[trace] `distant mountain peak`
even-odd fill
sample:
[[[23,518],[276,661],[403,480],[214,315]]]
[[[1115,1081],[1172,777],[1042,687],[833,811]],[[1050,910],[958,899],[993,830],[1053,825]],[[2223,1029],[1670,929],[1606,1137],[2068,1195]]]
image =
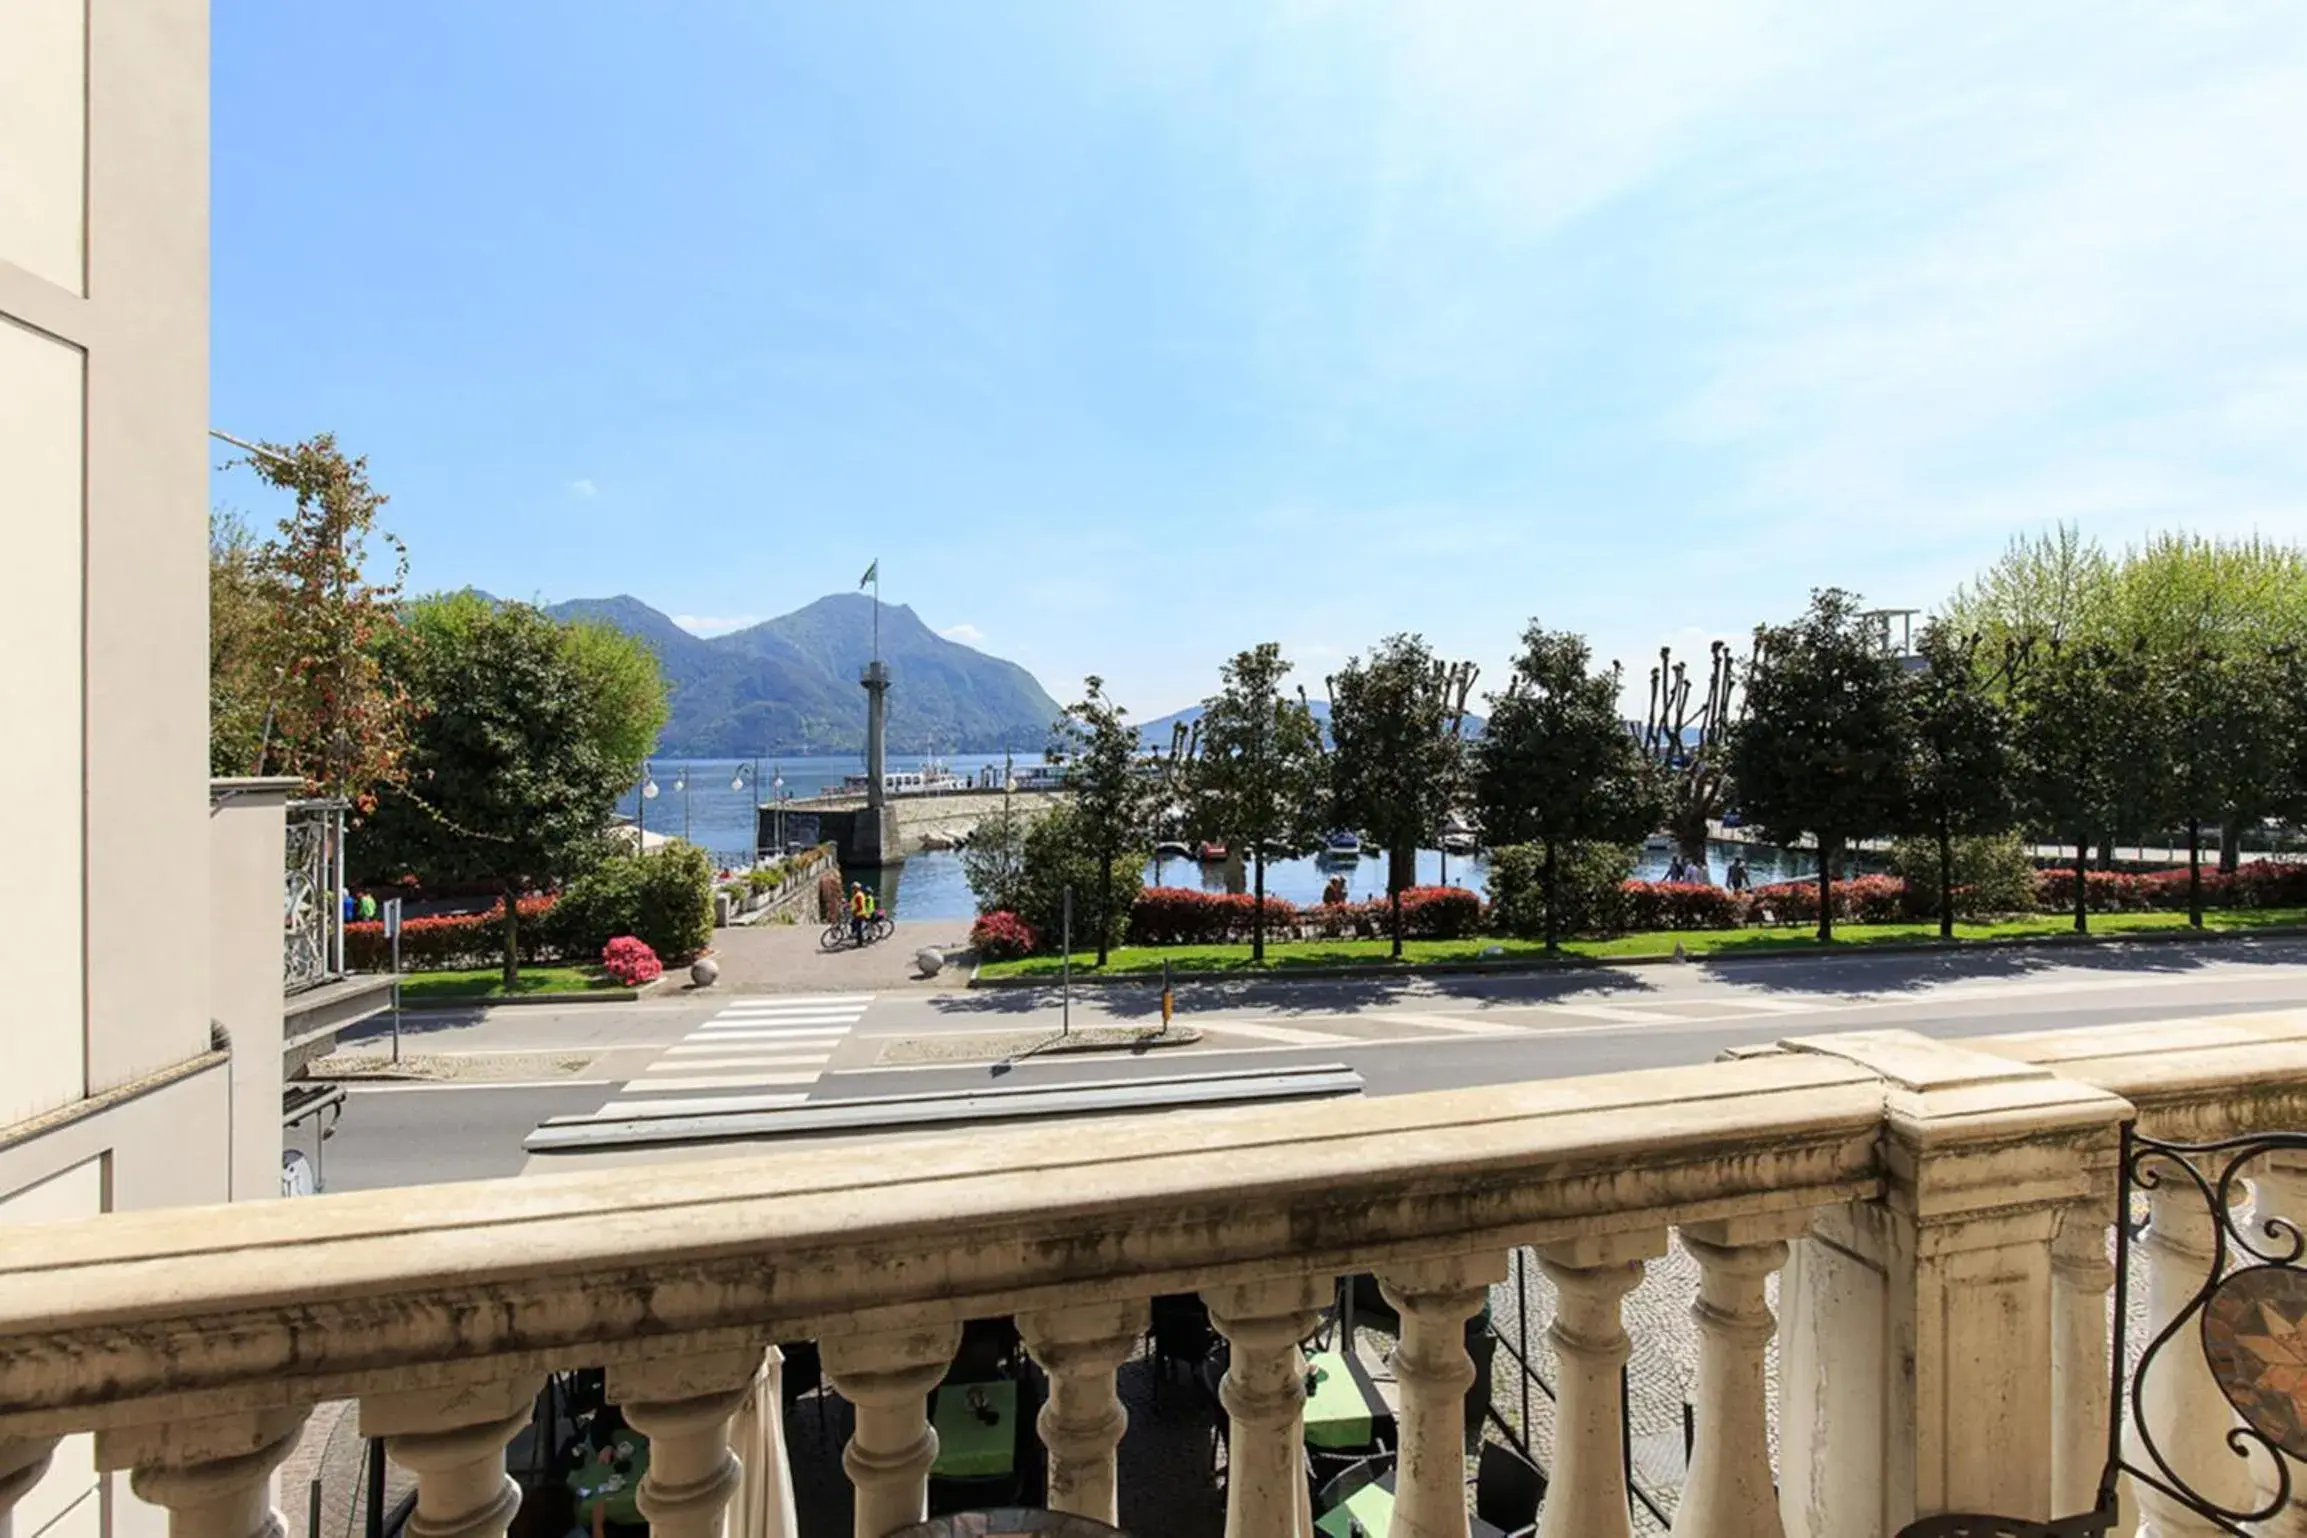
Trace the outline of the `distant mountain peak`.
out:
[[[857,678],[873,651],[876,602],[870,594],[837,591],[789,613],[712,638],[697,636],[633,595],[567,601],[546,610],[557,618],[603,622],[643,640],[659,658],[671,689],[671,717],[658,750],[667,755],[726,756],[807,750],[832,753],[860,751],[864,733],[864,700]],[[890,715],[891,746],[901,752],[997,751],[1006,743],[1040,743],[1059,709],[1027,670],[932,631],[909,605],[880,603],[880,654],[894,674]]]

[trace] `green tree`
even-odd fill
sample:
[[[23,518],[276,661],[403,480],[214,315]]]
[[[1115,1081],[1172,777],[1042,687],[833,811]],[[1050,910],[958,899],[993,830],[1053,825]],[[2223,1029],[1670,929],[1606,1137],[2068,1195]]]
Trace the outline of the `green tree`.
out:
[[[1637,841],[1657,826],[1664,808],[1660,777],[1619,715],[1620,670],[1591,671],[1589,646],[1579,634],[1547,631],[1534,621],[1526,630],[1507,690],[1490,696],[1491,715],[1474,753],[1474,795],[1486,837],[1495,844],[1535,843],[1540,847],[1544,937],[1549,952],[1558,948],[1563,904],[1559,884],[1560,854],[1574,843],[1617,845]]]
[[[238,663],[242,687],[262,687],[264,700],[253,763],[238,772],[296,774],[317,794],[345,796],[364,809],[402,774],[408,746],[411,710],[406,691],[382,669],[381,655],[397,628],[406,550],[375,522],[387,498],[369,483],[365,458],[347,457],[325,432],[301,443],[252,445],[240,461],[260,479],[294,498],[274,537],[251,550],[226,533],[227,586],[234,563],[265,607],[264,625]],[[366,541],[374,534],[394,557],[389,580],[369,579]],[[246,708],[232,711],[236,753]],[[219,561],[212,532],[212,589]]]
[[[384,874],[412,873],[427,883],[488,883],[505,897],[505,984],[512,987],[518,972],[518,895],[526,889],[567,879],[597,858],[616,798],[641,767],[632,743],[647,740],[663,719],[663,698],[605,701],[593,692],[606,646],[522,603],[496,604],[471,593],[425,599],[411,607],[406,626],[384,650],[390,676],[419,706],[406,777],[380,797],[361,847],[364,866]]]
[[[1324,764],[1320,731],[1304,699],[1285,696],[1280,687],[1290,668],[1276,643],[1263,643],[1223,664],[1220,691],[1205,701],[1189,776],[1188,822],[1202,835],[1248,848],[1254,871],[1253,960],[1263,961],[1265,932],[1265,863],[1269,852],[1299,857],[1318,845],[1320,812],[1325,809]]]
[[[1117,868],[1126,852],[1141,851],[1152,842],[1155,814],[1163,799],[1161,782],[1142,759],[1139,733],[1127,720],[1127,711],[1105,695],[1101,677],[1088,675],[1083,699],[1064,709],[1054,733],[1066,756],[1065,786],[1071,793],[1076,826],[1098,866],[1097,965],[1104,967],[1115,931],[1113,905]],[[1133,875],[1143,867],[1143,855],[1135,854],[1128,869]]]
[[[1729,769],[1743,813],[1775,842],[1792,845],[1805,833],[1815,837],[1820,852],[1820,941],[1832,940],[1832,877],[1847,842],[1896,828],[1907,811],[1907,766],[1912,757],[1900,662],[1882,645],[1880,630],[1863,619],[1852,594],[1829,588],[1815,593],[1808,613],[1793,623],[1760,631],[1746,689],[1746,716],[1730,742]]]
[[[2113,676],[2114,650],[2102,641],[2016,641],[2010,642],[2009,689],[2021,808],[2056,839],[2074,844],[2074,928],[2087,933],[2087,877],[2089,844],[2094,831],[2107,826],[2118,812],[2119,795],[2106,728],[2123,706]]]
[[[1095,922],[1101,952],[1121,940],[1140,887],[1147,851],[1132,847],[1111,864],[1094,850],[1079,804],[1061,801],[1026,823],[1022,841],[1017,912],[1039,932],[1044,945],[1057,948],[1064,933],[1067,891],[1073,892],[1073,926],[1077,941],[1083,928]]]
[[[974,826],[960,853],[962,869],[980,914],[1002,911],[1021,912],[1024,904],[1024,865],[1026,820],[1017,814],[1006,794],[997,810]]]
[[[259,549],[243,518],[221,508],[211,516],[209,593],[211,774],[221,776],[247,775],[255,771],[265,743],[268,705],[273,695],[272,620],[276,605],[259,568]]]
[[[2009,717],[1993,680],[1979,670],[1977,637],[1960,635],[1942,620],[1925,628],[1918,650],[1925,666],[1906,675],[1906,717],[1911,726],[1908,777],[1910,792],[1908,828],[1935,841],[1940,936],[1951,939],[1954,932],[1957,839],[2003,832],[2014,818]]]
[[[1333,818],[1338,825],[1360,830],[1388,852],[1392,955],[1402,955],[1401,891],[1412,882],[1416,849],[1435,835],[1456,805],[1463,778],[1463,751],[1457,728],[1464,715],[1459,678],[1471,682],[1469,666],[1454,669],[1437,659],[1420,636],[1398,634],[1380,643],[1366,664],[1357,656],[1329,680],[1331,749],[1329,771]]]

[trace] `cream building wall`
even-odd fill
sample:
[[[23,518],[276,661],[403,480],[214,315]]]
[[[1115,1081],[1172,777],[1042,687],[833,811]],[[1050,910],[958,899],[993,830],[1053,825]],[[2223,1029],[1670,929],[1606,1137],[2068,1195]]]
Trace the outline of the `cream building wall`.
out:
[[[0,841],[12,862],[0,898],[0,1225],[279,1193],[281,785],[253,786],[210,805],[207,769],[208,6],[205,0],[0,0],[0,599],[0,722]],[[132,1499],[122,1478],[96,1475],[86,1438],[71,1439],[14,1517],[12,1538],[164,1530],[160,1513]]]

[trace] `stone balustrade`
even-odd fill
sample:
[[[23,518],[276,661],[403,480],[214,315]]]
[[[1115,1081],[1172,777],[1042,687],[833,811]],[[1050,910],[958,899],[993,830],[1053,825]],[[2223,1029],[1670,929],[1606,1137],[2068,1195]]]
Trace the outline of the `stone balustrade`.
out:
[[[845,1458],[860,1538],[877,1538],[920,1517],[937,1442],[923,1407],[969,1319],[1011,1315],[1053,1384],[1041,1421],[1053,1506],[1112,1522],[1124,1416],[1113,1385],[1157,1295],[1200,1291],[1231,1346],[1227,1526],[1236,1538],[1305,1532],[1300,1343],[1339,1274],[1374,1272],[1402,1317],[1400,1466],[1393,1538],[1464,1538],[1461,1395],[1471,1376],[1462,1327],[1517,1246],[1532,1246],[1558,1290],[1559,1421],[1541,1538],[1609,1538],[1629,1532],[1621,1433],[1622,1297],[1676,1237],[1700,1268],[1697,1445],[1675,1520],[1676,1534],[1885,1538],[1916,1516],[1963,1509],[2048,1518],[2098,1466],[2071,1420],[2104,1411],[2104,1226],[2120,1127],[2133,1109],[2186,1126],[2307,1125],[2307,1018],[1947,1043],[1893,1031],[1793,1041],[1716,1064],[1372,1100],[1235,1108],[750,1153],[737,1157],[221,1208],[162,1210],[20,1233],[0,1257],[0,1517],[63,1435],[94,1431],[96,1458],[197,1538],[269,1536],[268,1478],[310,1405],[344,1398],[417,1483],[415,1538],[493,1538],[518,1510],[503,1458],[547,1371],[605,1365],[610,1393],[654,1447],[639,1503],[654,1525],[685,1538],[789,1533],[772,1342],[810,1338],[857,1417]],[[1775,1469],[1762,1363],[1776,1328],[1781,1350]],[[1765,1300],[1779,1271],[1782,1327]]]

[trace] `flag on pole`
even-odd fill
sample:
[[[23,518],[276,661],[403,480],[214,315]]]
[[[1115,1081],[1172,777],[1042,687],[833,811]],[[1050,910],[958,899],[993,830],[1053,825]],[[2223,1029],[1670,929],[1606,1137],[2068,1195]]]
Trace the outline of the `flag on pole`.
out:
[[[878,571],[878,561],[876,557],[861,578],[858,586],[861,591],[877,579]]]

